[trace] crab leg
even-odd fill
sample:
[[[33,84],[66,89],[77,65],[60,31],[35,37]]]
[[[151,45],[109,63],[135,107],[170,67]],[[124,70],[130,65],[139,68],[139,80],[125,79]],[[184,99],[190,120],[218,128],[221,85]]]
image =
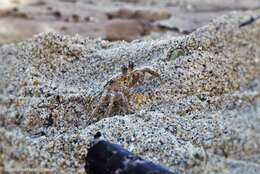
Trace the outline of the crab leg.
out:
[[[107,98],[107,95],[103,95],[101,98],[101,100],[92,112],[90,116],[90,120],[91,119],[96,116],[96,115],[98,112],[100,108],[105,102]]]
[[[146,73],[146,72],[154,76],[159,78],[160,79],[161,79],[160,75],[156,72],[149,68],[145,68],[141,70],[142,72]]]
[[[105,114],[105,115],[110,116],[110,115],[112,111],[113,105],[116,99],[116,96],[114,95],[112,95],[109,101],[108,109]]]
[[[133,112],[129,103],[129,101],[125,95],[121,94],[123,96],[121,96],[124,104],[126,105],[126,110],[128,113]]]

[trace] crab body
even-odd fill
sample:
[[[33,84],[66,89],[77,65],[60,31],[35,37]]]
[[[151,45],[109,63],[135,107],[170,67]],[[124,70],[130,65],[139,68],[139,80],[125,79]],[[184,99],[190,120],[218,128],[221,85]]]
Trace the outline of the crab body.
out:
[[[105,117],[111,116],[115,108],[120,109],[125,114],[134,112],[133,105],[139,106],[149,100],[150,96],[148,95],[144,95],[145,88],[144,81],[146,73],[148,73],[156,77],[160,78],[159,74],[150,68],[134,69],[134,65],[131,61],[128,66],[122,66],[120,74],[111,79],[105,84],[104,89],[100,98],[99,102],[93,110],[90,116],[90,119],[98,119],[97,115],[103,110]]]

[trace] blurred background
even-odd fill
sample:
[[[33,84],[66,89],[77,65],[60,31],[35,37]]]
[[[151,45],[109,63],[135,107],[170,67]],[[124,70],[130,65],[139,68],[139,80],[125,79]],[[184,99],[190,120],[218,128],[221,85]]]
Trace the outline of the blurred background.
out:
[[[260,8],[260,0],[0,0],[0,44],[20,41],[33,36],[38,33],[51,31],[64,34],[73,35],[78,34],[84,37],[99,38],[112,41],[121,40],[131,41],[137,39],[155,39],[164,37],[179,36],[188,34],[197,28],[202,26],[210,21],[214,18],[228,12],[236,10],[247,10]]]

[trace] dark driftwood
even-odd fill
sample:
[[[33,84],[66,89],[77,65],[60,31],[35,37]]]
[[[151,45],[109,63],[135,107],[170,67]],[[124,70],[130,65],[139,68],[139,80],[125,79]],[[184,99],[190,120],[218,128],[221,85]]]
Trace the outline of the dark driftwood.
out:
[[[149,161],[144,160],[118,145],[117,144],[113,144],[107,141],[99,139],[101,135],[99,132],[95,137],[93,145],[89,148],[88,153],[86,157],[86,161],[85,170],[87,174],[175,174],[178,172],[173,172]]]

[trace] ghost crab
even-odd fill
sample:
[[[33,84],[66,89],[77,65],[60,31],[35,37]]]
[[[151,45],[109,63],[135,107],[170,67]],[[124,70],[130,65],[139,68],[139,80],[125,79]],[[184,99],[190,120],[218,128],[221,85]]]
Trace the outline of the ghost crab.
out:
[[[133,62],[129,62],[127,68],[124,64],[121,68],[121,73],[108,81],[105,85],[100,100],[96,106],[93,110],[90,116],[90,119],[94,119],[93,118],[97,119],[96,116],[102,108],[107,105],[108,108],[105,112],[105,116],[110,117],[113,109],[119,103],[118,107],[125,113],[132,113],[134,112],[129,101],[130,98],[133,94],[133,90],[142,85],[143,85],[146,73],[148,73],[153,76],[158,78],[161,79],[160,74],[150,68],[145,68],[135,69],[135,65]]]

